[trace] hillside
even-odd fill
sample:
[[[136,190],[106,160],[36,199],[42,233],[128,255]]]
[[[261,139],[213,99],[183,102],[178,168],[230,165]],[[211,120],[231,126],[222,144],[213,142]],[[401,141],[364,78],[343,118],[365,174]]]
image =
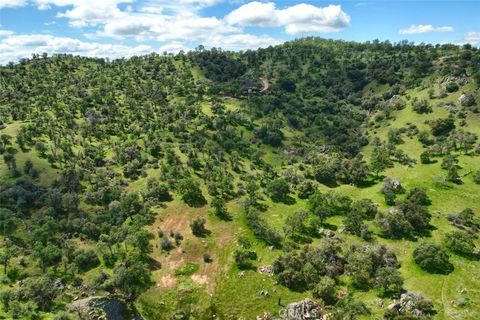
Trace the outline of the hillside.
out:
[[[276,319],[289,303],[311,298],[330,319],[478,319],[480,315],[480,241],[478,237],[480,222],[480,50],[472,46],[393,44],[386,42],[359,43],[306,38],[255,51],[233,52],[203,48],[175,55],[151,55],[111,61],[65,55],[35,57],[0,67],[0,218],[2,275],[0,285],[0,317],[7,319],[75,319],[82,314],[86,319],[102,312],[99,306],[83,307],[85,297],[105,297],[122,305],[124,318],[171,319]],[[413,295],[415,301],[406,309],[400,302]]]

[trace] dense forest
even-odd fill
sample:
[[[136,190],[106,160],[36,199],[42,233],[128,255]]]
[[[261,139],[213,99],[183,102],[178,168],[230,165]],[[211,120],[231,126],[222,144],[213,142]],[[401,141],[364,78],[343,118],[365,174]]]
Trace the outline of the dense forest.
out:
[[[480,319],[480,253],[478,235],[480,227],[480,49],[470,46],[378,42],[360,43],[306,38],[263,49],[234,52],[202,47],[174,55],[151,55],[117,60],[97,59],[66,55],[37,55],[0,68],[0,319],[348,319]],[[298,316],[298,309],[309,310],[312,317]]]

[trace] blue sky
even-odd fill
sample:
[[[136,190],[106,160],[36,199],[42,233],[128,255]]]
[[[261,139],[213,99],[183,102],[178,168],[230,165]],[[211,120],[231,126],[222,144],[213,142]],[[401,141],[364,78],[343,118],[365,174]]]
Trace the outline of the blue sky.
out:
[[[0,0],[0,63],[17,60],[35,53],[67,53],[115,58],[157,52],[174,52],[191,49],[200,44],[233,50],[252,49],[280,43],[295,38],[312,35],[328,38],[362,41],[378,39],[394,42],[406,39],[414,42],[441,43],[449,42],[458,44],[469,43],[480,45],[480,1],[362,1],[295,1],[187,0],[23,0]]]

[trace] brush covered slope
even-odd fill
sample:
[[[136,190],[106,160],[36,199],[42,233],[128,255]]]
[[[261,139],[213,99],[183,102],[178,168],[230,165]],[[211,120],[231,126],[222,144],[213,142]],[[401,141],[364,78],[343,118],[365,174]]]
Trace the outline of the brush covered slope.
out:
[[[59,55],[51,57],[40,54],[0,68],[0,260],[2,264],[0,287],[0,317],[7,319],[74,319],[81,314],[86,318],[112,312],[105,304],[114,303],[117,307],[116,319],[243,319],[287,317],[292,303],[307,299],[331,319],[480,319],[479,236],[480,221],[480,50],[470,46],[393,44],[387,42],[357,43],[307,38],[264,49],[236,53],[200,47],[192,52],[161,56],[156,54],[115,61]]]

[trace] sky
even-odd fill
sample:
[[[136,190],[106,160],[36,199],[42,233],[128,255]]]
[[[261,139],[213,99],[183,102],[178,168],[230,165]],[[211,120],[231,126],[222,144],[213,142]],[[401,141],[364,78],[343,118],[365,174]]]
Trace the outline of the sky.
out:
[[[6,0],[0,0],[0,65],[30,56],[34,53],[67,53],[84,56],[118,58],[151,53],[175,52],[193,49],[201,44],[208,48],[217,47],[227,50],[244,50],[273,45],[297,38],[308,36],[358,41],[387,40],[394,42],[408,40],[417,43],[447,43],[480,45],[480,0],[431,1],[397,0],[379,0],[375,1],[361,0],[340,1],[306,0],[251,1],[233,0]]]

